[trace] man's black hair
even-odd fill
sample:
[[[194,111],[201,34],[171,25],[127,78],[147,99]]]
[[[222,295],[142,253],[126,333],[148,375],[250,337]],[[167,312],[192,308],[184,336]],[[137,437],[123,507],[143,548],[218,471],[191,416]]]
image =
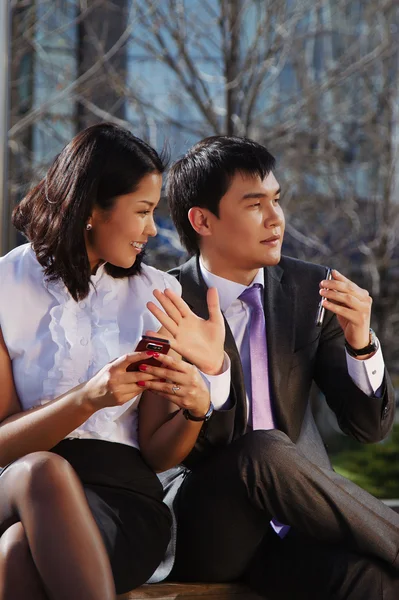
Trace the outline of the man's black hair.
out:
[[[244,137],[226,136],[212,136],[200,141],[189,150],[184,157],[174,163],[167,176],[166,191],[172,218],[179,235],[182,244],[191,255],[199,253],[198,236],[189,222],[188,215],[189,209],[196,206],[206,208],[218,217],[220,200],[227,192],[235,174],[239,172],[259,177],[263,180],[274,168],[275,160],[265,147],[258,143]]]

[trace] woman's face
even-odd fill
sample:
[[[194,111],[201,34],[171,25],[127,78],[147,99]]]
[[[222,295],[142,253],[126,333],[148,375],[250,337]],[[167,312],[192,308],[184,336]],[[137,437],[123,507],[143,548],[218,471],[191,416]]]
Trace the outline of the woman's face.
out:
[[[115,266],[129,269],[134,263],[138,254],[142,251],[150,236],[155,236],[157,231],[154,221],[154,211],[159,201],[162,183],[162,176],[158,173],[154,172],[143,177],[135,191],[131,193],[116,197],[114,205],[111,210],[105,211],[98,207],[94,208],[89,222],[93,228],[89,231],[85,230],[86,247],[92,272],[95,272],[97,266],[103,262],[108,262]]]

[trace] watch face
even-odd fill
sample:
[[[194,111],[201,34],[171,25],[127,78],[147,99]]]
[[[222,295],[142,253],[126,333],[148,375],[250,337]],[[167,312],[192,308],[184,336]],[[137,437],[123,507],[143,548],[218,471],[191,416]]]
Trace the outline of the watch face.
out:
[[[205,416],[205,420],[208,420],[211,416],[214,410],[214,406],[213,405],[211,401],[210,406]]]
[[[368,347],[368,353],[370,353],[374,352],[378,349],[379,345],[374,331],[370,328],[370,343]]]

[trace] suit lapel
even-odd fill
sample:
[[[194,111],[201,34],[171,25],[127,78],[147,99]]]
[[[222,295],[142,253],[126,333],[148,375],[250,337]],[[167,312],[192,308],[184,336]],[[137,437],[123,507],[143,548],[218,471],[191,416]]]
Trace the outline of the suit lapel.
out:
[[[231,400],[236,402],[236,411],[234,431],[234,438],[242,436],[246,430],[247,419],[246,396],[241,362],[238,350],[232,332],[225,318],[225,343],[224,348],[230,358],[231,364],[231,377],[232,395]],[[198,258],[194,257],[180,267],[180,282],[182,286],[182,295],[185,301],[196,314],[202,318],[207,319],[209,318],[206,299],[207,287],[201,275]]]
[[[287,393],[287,389],[291,364],[293,357],[295,339],[294,338],[295,300],[294,288],[284,283],[283,270],[278,264],[277,266],[265,268],[265,281],[264,302],[268,355],[270,390],[271,397],[275,413],[275,418],[277,427],[291,437],[295,429],[293,422],[295,415],[292,411],[291,403]]]
[[[276,425],[292,439],[296,437],[296,420],[301,416],[296,414],[292,404],[296,398],[290,398],[288,392],[288,383],[294,348],[295,318],[296,298],[293,287],[284,282],[283,269],[278,265],[264,269],[265,275],[264,307],[267,333],[268,363],[269,371],[270,391],[275,413]],[[225,339],[225,350],[231,359],[231,370],[232,400],[236,402],[236,412],[234,438],[245,434],[247,421],[246,400],[244,381],[241,362],[234,338],[225,319],[226,334]],[[201,275],[198,258],[194,257],[180,267],[180,279],[183,297],[192,310],[199,316],[205,319],[209,317],[206,300],[207,287]]]
[[[180,275],[179,280],[182,287],[182,296],[185,301],[194,311],[197,315],[204,319],[208,319],[209,316],[206,299],[207,287],[201,275],[198,261],[196,257],[192,257],[189,261],[180,266]]]

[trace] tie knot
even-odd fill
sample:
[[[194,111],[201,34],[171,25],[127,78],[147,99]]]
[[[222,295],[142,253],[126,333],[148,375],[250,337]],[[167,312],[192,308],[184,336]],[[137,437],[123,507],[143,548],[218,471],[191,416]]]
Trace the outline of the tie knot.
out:
[[[262,286],[259,284],[255,284],[247,289],[239,296],[239,299],[246,303],[249,307],[254,308],[259,308],[263,309],[262,298]]]

